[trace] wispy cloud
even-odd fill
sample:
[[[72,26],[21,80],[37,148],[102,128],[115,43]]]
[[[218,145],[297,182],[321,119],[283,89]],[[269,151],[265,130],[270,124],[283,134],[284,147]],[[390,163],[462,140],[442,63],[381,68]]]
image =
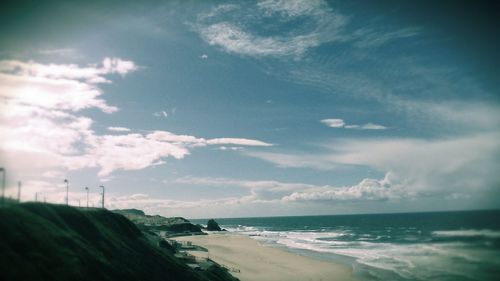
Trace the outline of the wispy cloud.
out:
[[[222,150],[226,150],[239,151],[244,150],[244,148],[240,146],[222,146],[217,149]]]
[[[326,2],[321,0],[307,1],[303,0],[275,1],[260,1],[255,5],[247,3],[240,5],[221,5],[216,7],[209,12],[200,14],[194,28],[208,44],[220,47],[227,52],[242,55],[257,57],[292,57],[299,60],[309,49],[328,43],[344,43],[348,42],[357,48],[376,48],[396,39],[413,37],[419,34],[419,30],[415,28],[407,28],[392,30],[380,30],[354,27],[350,26],[350,17],[343,14],[337,9],[332,7]],[[276,33],[274,27],[284,24],[301,21],[301,25],[282,33]],[[274,20],[274,26],[272,30],[266,30],[264,22],[270,19]],[[261,30],[255,26],[260,26]]]
[[[374,130],[382,130],[387,129],[387,127],[382,125],[370,123],[365,124],[360,126],[361,129]]]
[[[333,119],[324,119],[320,121],[322,123],[328,126],[328,127],[337,128],[353,129],[366,130],[383,130],[388,128],[386,126],[371,123],[367,123],[363,125],[348,124],[347,125],[343,119],[335,119],[331,118]]]
[[[82,57],[78,50],[73,48],[56,48],[54,49],[46,49],[38,51],[40,54],[50,56],[55,56],[71,58],[80,58]]]
[[[203,39],[207,41],[211,45],[219,46],[228,52],[245,55],[258,56],[270,56],[301,55],[309,48],[319,45],[315,36],[308,35],[298,36],[291,38],[269,37],[263,37],[246,32],[237,26],[227,22],[220,22],[200,29],[200,33]]]
[[[129,128],[121,127],[109,127],[107,128],[109,131],[120,132],[130,132],[130,129]]]
[[[298,58],[310,49],[323,43],[345,39],[335,33],[348,21],[343,15],[333,12],[324,1],[260,1],[255,8],[243,4],[244,8],[233,5],[228,9],[226,5],[219,6],[207,13],[198,16],[198,21],[193,27],[208,44],[220,47],[227,52],[256,57],[271,56],[275,57],[290,56]],[[228,11],[234,12],[252,13],[252,19],[256,22],[269,18],[279,18],[284,23],[291,21],[298,17],[302,17],[309,23],[302,26],[312,26],[308,28],[299,28],[286,34],[278,34],[266,36],[261,35],[244,24],[235,17],[234,21],[220,18],[228,15]]]
[[[272,144],[257,140],[248,139],[236,138],[218,138],[214,139],[210,139],[206,141],[207,144],[212,145],[236,145],[255,146],[272,146]]]
[[[326,11],[324,10],[329,10],[327,3],[322,0],[264,0],[257,3],[258,8],[266,14],[270,15],[278,13],[290,17],[294,17],[306,15],[321,15]]]
[[[336,128],[340,128],[344,127],[345,123],[343,120],[344,119],[325,119],[321,120],[321,122],[329,127]]]
[[[167,111],[158,111],[160,112],[155,112],[154,111],[153,116],[158,117],[168,118],[169,115]]]
[[[397,30],[381,31],[368,28],[362,28],[354,31],[353,35],[352,35],[354,39],[352,43],[354,47],[361,48],[373,48],[381,46],[389,42],[394,41],[400,39],[404,39],[408,38],[415,37],[421,34],[421,29],[414,27],[408,27]]]
[[[315,155],[308,153],[287,153],[267,152],[243,151],[244,155],[261,159],[274,164],[279,167],[286,168],[311,168],[319,170],[329,170],[336,169],[339,165],[333,161],[332,161],[325,155]]]

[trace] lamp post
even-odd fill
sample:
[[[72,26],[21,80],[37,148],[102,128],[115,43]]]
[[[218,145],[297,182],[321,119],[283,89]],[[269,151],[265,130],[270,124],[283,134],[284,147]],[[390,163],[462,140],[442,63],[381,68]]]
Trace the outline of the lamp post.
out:
[[[68,201],[69,202],[68,192],[69,188],[69,181],[66,179],[64,179],[64,181],[66,184],[66,205],[69,205]]]
[[[104,210],[104,200],[105,196],[104,198],[105,189],[103,185],[98,186],[101,188],[102,188],[102,207]]]
[[[2,181],[2,207],[5,203],[5,188],[6,176],[6,172],[5,168],[1,167],[0,168],[0,173],[1,171],[3,176]]]
[[[22,183],[20,180],[18,183],[18,202],[21,202],[21,189]]]
[[[86,187],[85,188],[87,195],[86,209],[87,208],[89,207],[89,189],[90,188]]]

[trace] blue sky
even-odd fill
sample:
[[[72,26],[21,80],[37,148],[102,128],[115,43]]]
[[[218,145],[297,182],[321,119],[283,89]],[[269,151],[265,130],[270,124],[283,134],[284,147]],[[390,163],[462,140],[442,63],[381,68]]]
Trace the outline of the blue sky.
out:
[[[1,133],[0,164],[8,170],[8,195],[15,196],[17,180],[23,182],[22,200],[33,200],[35,192],[50,202],[64,203],[64,178],[70,179],[70,204],[85,204],[84,186],[91,187],[91,205],[99,205],[98,185],[107,187],[107,208],[138,208],[167,216],[204,217],[228,217],[421,211],[490,208],[499,208],[500,113],[498,56],[499,39],[495,35],[497,4],[493,2],[419,2],[312,1],[176,1],[85,3],[12,4],[4,10],[0,56]]]

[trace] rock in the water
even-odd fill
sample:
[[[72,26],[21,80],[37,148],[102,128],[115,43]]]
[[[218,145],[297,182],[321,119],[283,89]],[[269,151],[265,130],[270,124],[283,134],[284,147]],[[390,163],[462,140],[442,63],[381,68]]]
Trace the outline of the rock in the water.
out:
[[[221,231],[221,229],[217,222],[213,219],[210,219],[207,223],[207,228],[205,228],[209,231]]]

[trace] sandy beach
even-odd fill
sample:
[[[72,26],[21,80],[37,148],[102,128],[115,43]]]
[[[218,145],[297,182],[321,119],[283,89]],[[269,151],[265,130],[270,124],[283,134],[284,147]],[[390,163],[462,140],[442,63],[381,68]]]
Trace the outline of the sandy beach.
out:
[[[349,280],[356,280],[352,275],[352,270],[348,267],[330,262],[326,262],[284,251],[279,249],[261,245],[255,240],[246,236],[227,233],[221,234],[212,234],[201,236],[190,236],[174,238],[179,241],[190,241],[194,244],[207,248],[211,259],[231,269],[235,269],[230,273],[242,281],[263,281],[267,280],[271,281],[281,280],[286,281],[323,280],[321,281],[334,280],[340,281]],[[199,252],[198,254],[205,257],[207,253]]]

